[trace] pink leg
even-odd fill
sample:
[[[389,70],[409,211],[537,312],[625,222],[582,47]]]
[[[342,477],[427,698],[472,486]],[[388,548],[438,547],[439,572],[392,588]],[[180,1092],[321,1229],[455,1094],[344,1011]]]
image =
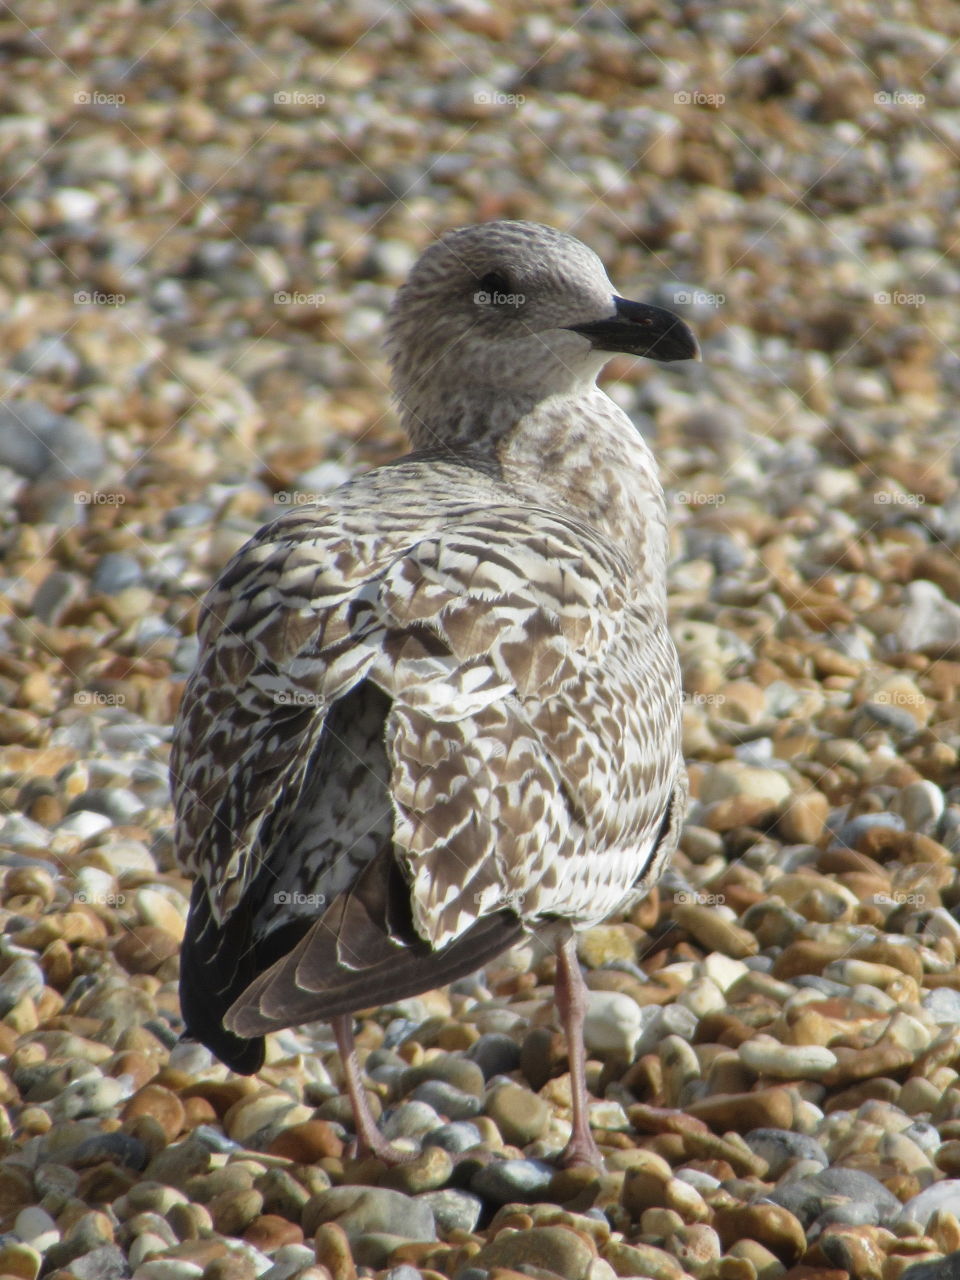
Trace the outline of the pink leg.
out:
[[[585,1051],[583,1037],[583,1025],[587,1007],[586,988],[577,958],[575,940],[571,935],[557,951],[557,969],[555,985],[555,998],[567,1042],[571,1082],[573,1120],[572,1135],[557,1162],[562,1166],[587,1165],[603,1170],[603,1159],[590,1130],[585,1070]]]
[[[410,1154],[398,1151],[380,1132],[372,1115],[363,1085],[354,1040],[352,1019],[351,1015],[341,1015],[330,1019],[344,1068],[345,1082],[354,1117],[357,1140],[357,1156],[373,1155],[391,1165],[403,1163],[413,1158]]]

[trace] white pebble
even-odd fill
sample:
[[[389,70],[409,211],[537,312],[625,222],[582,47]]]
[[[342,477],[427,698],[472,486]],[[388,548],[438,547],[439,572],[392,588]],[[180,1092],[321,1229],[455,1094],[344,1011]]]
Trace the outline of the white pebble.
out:
[[[53,1217],[39,1206],[30,1206],[21,1210],[16,1218],[13,1229],[15,1234],[25,1243],[42,1253],[60,1240],[61,1234]]]
[[[60,835],[68,835],[82,840],[86,840],[107,830],[113,825],[112,819],[105,815],[91,810],[80,810],[69,815],[57,825],[56,832]]]
[[[66,222],[88,221],[97,213],[99,203],[95,195],[90,192],[80,188],[63,187],[56,191],[51,198],[52,210],[56,216]]]
[[[145,1232],[135,1238],[129,1248],[128,1257],[131,1266],[135,1269],[152,1256],[164,1253],[169,1246],[167,1242],[158,1235],[149,1232]]]
[[[748,966],[744,962],[722,954],[718,952],[712,952],[703,960],[699,966],[703,975],[712,980],[721,991],[725,993],[736,982],[750,971]]]
[[[817,1079],[834,1067],[838,1061],[836,1055],[828,1048],[816,1045],[783,1045],[771,1037],[758,1037],[740,1044],[739,1055],[745,1065],[763,1075],[786,1079]]]
[[[717,1011],[726,1007],[726,1000],[719,986],[710,977],[702,976],[693,980],[677,997],[677,1003],[694,1013],[698,1019],[711,1012]]]
[[[588,996],[588,1006],[584,1024],[584,1041],[588,1050],[599,1053],[622,1053],[631,1058],[643,1027],[640,1007],[635,1000],[621,992],[601,991],[589,991]]]
[[[900,1222],[915,1222],[924,1228],[935,1212],[942,1209],[960,1217],[960,1179],[946,1179],[928,1187],[906,1202],[899,1217]]]

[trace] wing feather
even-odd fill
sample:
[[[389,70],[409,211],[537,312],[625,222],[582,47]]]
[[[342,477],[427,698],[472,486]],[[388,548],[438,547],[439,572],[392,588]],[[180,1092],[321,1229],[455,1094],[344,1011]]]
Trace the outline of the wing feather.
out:
[[[200,625],[201,654],[181,707],[172,762],[179,862],[206,882],[212,921],[227,921],[265,869],[288,859],[314,818],[313,783],[322,753],[331,750],[331,714],[366,687],[380,690],[383,767],[363,796],[383,794],[389,807],[370,840],[388,836],[386,849],[355,862],[334,841],[323,860],[293,867],[307,888],[336,890],[298,946],[254,981],[224,1024],[240,1035],[325,1015],[357,996],[362,975],[386,992],[423,981],[417,939],[460,965],[547,916],[600,920],[622,901],[653,856],[679,769],[680,678],[663,617],[638,605],[626,559],[587,525],[525,505],[458,508],[432,495],[429,522],[380,513],[375,531],[335,509],[294,512],[266,528],[233,559],[209,598]],[[408,892],[413,935],[393,938],[389,904]]]

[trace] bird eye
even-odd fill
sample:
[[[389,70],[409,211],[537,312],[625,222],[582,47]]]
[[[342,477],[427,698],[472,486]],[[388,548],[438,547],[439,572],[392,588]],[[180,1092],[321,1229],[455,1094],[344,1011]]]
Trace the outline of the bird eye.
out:
[[[478,282],[476,291],[474,295],[474,301],[481,305],[504,305],[514,297],[509,279],[503,272],[487,272]]]

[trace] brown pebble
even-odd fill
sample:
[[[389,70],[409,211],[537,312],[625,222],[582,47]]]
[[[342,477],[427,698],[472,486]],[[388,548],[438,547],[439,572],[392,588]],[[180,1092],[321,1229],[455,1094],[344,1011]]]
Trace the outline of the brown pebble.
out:
[[[317,1229],[314,1236],[317,1262],[329,1270],[333,1280],[357,1280],[357,1273],[348,1237],[342,1227],[335,1223],[325,1223]]]
[[[923,962],[921,956],[910,947],[893,943],[884,939],[878,939],[870,943],[858,946],[850,953],[850,958],[884,965],[895,968],[915,979],[919,984],[923,977]]]
[[[709,1134],[709,1127],[704,1121],[676,1109],[658,1107],[638,1102],[628,1107],[628,1117],[632,1126],[640,1133],[663,1133],[684,1134],[689,1132]]]
[[[114,953],[119,964],[128,972],[134,974],[147,974],[155,972],[163,962],[177,955],[180,945],[176,938],[155,926],[142,925],[123,933],[117,943]]]
[[[137,1173],[118,1166],[110,1162],[103,1162],[81,1171],[77,1186],[77,1197],[87,1203],[111,1204],[117,1199],[128,1192],[138,1179]]]
[[[125,1104],[121,1112],[121,1120],[131,1120],[141,1116],[151,1116],[160,1124],[169,1142],[173,1142],[184,1128],[185,1118],[185,1111],[183,1103],[172,1091],[156,1084],[147,1084],[138,1090]]]
[[[914,1050],[899,1044],[890,1038],[885,1037],[866,1048],[855,1048],[839,1045],[833,1047],[838,1063],[821,1077],[821,1082],[829,1088],[875,1077],[892,1075],[913,1063],[918,1055]]]
[[[344,1144],[328,1121],[320,1120],[309,1120],[291,1126],[283,1130],[272,1140],[267,1149],[269,1154],[286,1157],[297,1163],[311,1164],[324,1157],[339,1157],[343,1155]]]
[[[538,1093],[553,1076],[560,1074],[567,1067],[566,1042],[561,1033],[552,1031],[545,1027],[535,1027],[527,1033],[521,1047],[520,1068],[523,1075],[533,1090]]]
[[[255,1264],[252,1258],[231,1252],[210,1261],[204,1269],[201,1280],[256,1280],[257,1273]]]
[[[131,1077],[136,1088],[140,1089],[153,1079],[156,1073],[155,1063],[151,1058],[140,1052],[132,1050],[115,1053],[104,1066],[105,1072],[115,1077],[122,1075],[127,1075]]]
[[[184,1100],[184,1129],[191,1130],[202,1124],[216,1123],[218,1119],[217,1112],[211,1103],[202,1097],[192,1097]]]
[[[274,1214],[261,1214],[252,1221],[243,1233],[243,1238],[261,1250],[268,1253],[289,1244],[302,1244],[304,1237],[302,1229],[296,1224]]]
[[[802,1224],[793,1214],[780,1206],[770,1203],[756,1203],[717,1208],[713,1223],[725,1250],[738,1241],[752,1239],[763,1245],[789,1266],[802,1257],[806,1249],[806,1237]]]
[[[30,1246],[9,1238],[5,1244],[0,1245],[0,1272],[5,1280],[37,1280],[43,1260],[39,1253]]]
[[[62,801],[58,796],[44,793],[35,796],[26,808],[27,815],[34,821],[46,826],[53,826],[60,822],[65,816],[65,809]]]
[[[841,1268],[865,1280],[881,1280],[886,1253],[881,1241],[879,1229],[875,1227],[837,1226],[828,1226],[819,1237],[817,1243],[820,1252],[827,1263]]]
[[[826,1114],[839,1110],[856,1110],[864,1101],[877,1100],[896,1103],[899,1098],[902,1086],[895,1081],[882,1077],[876,1079],[861,1081],[828,1098],[822,1106]]]
[[[755,1154],[743,1144],[709,1133],[688,1132],[683,1135],[685,1154],[696,1159],[725,1160],[737,1176],[749,1176],[764,1177],[769,1169],[767,1161]]]
[[[566,1277],[586,1277],[598,1252],[591,1239],[571,1230],[563,1224],[516,1231],[502,1231],[492,1240],[487,1242],[470,1262],[472,1266],[489,1270],[498,1267],[532,1267]]]
[[[715,1131],[724,1132],[728,1130],[744,1133],[756,1128],[772,1127],[791,1130],[794,1110],[792,1096],[785,1088],[772,1087],[739,1094],[716,1095],[693,1102],[687,1108],[689,1114],[704,1122]]]
[[[263,1206],[263,1198],[260,1192],[252,1188],[246,1190],[226,1190],[214,1196],[208,1205],[216,1230],[222,1234],[236,1236],[241,1235],[260,1214]]]
[[[704,807],[699,820],[706,829],[722,834],[740,827],[756,828],[764,826],[775,816],[776,806],[767,798],[740,794],[717,799]]]
[[[178,1095],[185,1104],[190,1098],[198,1097],[208,1101],[213,1107],[218,1117],[222,1118],[235,1103],[257,1091],[259,1086],[254,1078],[243,1078],[224,1081],[198,1081],[183,1088]]]
[[[776,821],[777,832],[786,843],[815,844],[819,842],[823,835],[829,810],[829,802],[822,793],[812,788],[792,797]]]
[[[774,962],[772,973],[776,979],[787,981],[798,975],[820,975],[827,964],[837,959],[840,953],[834,944],[820,942],[813,940],[799,939],[788,944]]]
[[[688,932],[700,945],[712,951],[716,951],[733,958],[740,959],[757,954],[759,947],[757,939],[743,928],[727,920],[713,909],[704,905],[679,903],[673,906],[672,916],[675,922]]]

